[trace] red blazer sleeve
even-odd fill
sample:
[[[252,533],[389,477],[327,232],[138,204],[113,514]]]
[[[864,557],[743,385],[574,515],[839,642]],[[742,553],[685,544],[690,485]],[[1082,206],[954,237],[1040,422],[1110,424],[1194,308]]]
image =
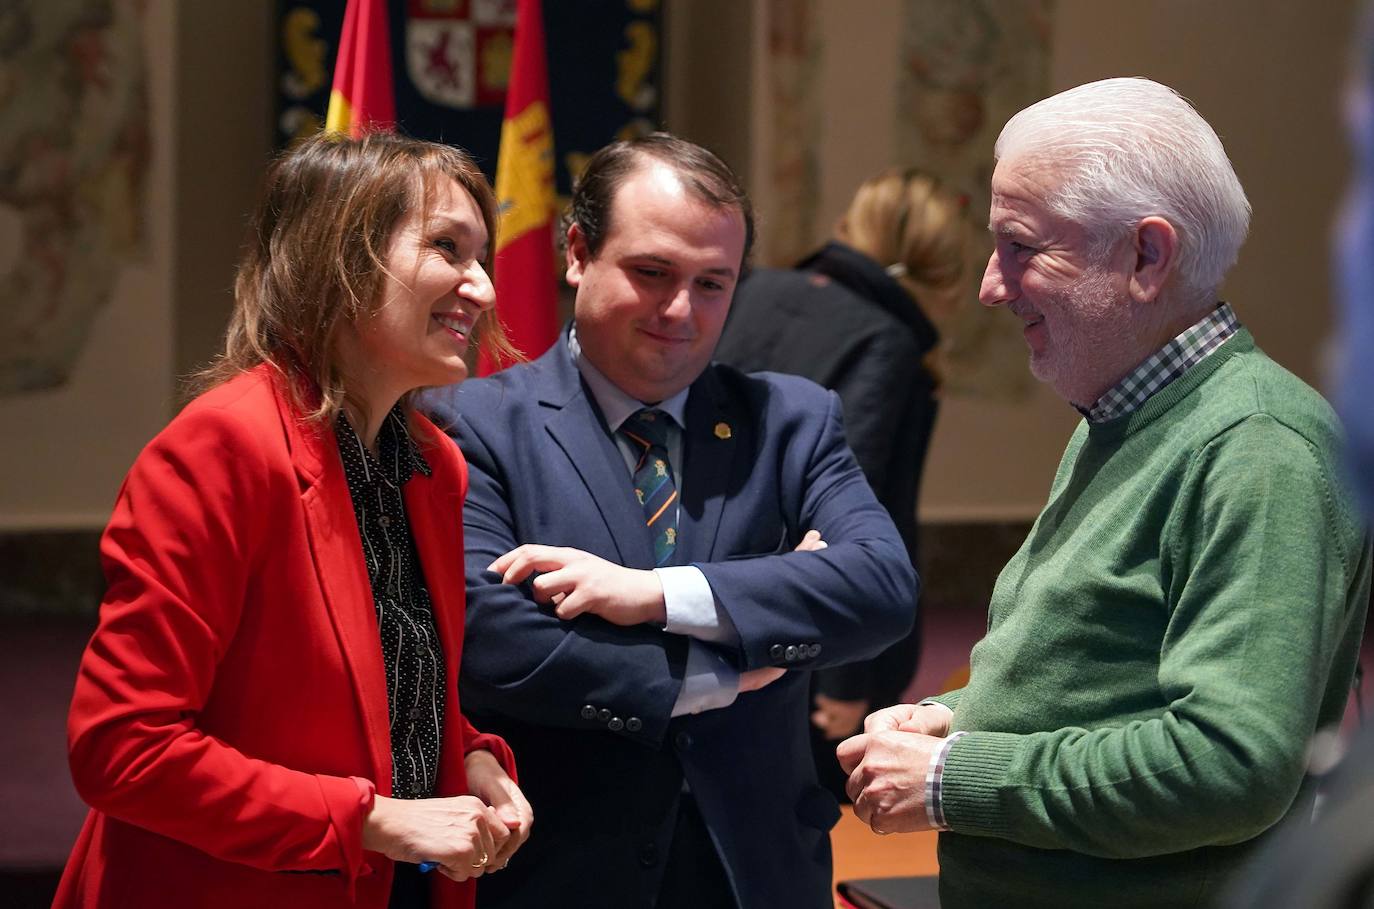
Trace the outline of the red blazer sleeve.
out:
[[[242,616],[254,571],[272,552],[261,552],[268,527],[299,502],[299,488],[288,458],[271,447],[282,432],[278,416],[192,404],[138,458],[123,486],[100,548],[108,585],[98,628],[82,659],[68,722],[69,753],[74,782],[82,797],[99,812],[193,846],[213,856],[267,870],[339,870],[352,880],[364,867],[360,825],[374,795],[373,783],[362,778],[311,774],[253,758],[197,728],[197,715],[211,694],[218,666]]]

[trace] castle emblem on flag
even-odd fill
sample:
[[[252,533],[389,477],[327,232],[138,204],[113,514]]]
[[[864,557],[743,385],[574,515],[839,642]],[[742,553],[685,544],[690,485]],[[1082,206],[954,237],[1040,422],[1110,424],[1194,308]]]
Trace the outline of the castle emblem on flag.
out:
[[[410,80],[423,97],[432,103],[459,109],[500,106],[503,102],[509,78],[515,18],[515,0],[409,0],[406,24],[406,67]]]

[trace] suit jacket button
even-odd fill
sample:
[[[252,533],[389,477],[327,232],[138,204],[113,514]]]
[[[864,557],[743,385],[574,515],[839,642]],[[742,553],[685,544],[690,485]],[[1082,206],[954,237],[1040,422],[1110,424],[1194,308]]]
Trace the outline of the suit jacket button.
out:
[[[597,709],[592,705],[589,704],[582,707],[580,713],[581,717],[585,720],[592,720],[596,719],[598,714]]]
[[[820,655],[822,648],[821,644],[817,643],[813,643],[809,645],[809,656],[814,659]]]
[[[788,645],[786,648],[784,658],[788,662],[794,662],[798,657],[798,648],[794,645]]]
[[[633,733],[640,731],[642,728],[642,721],[637,717],[630,717],[625,722],[625,727],[626,731]]]
[[[618,717],[612,717],[607,725],[609,730],[613,732],[620,732],[625,726],[624,721]]]
[[[609,709],[602,708],[598,713],[597,717],[600,722],[606,723],[610,720],[612,715]]]
[[[690,749],[693,743],[693,738],[690,733],[683,731],[679,731],[676,735],[674,740],[676,745],[679,750],[686,750]]]
[[[775,660],[781,660],[784,656],[784,649],[782,645],[778,644],[773,644],[769,650],[769,656]]]
[[[646,868],[650,868],[657,864],[658,860],[658,851],[656,845],[651,842],[643,845],[639,853],[639,860],[641,865]]]

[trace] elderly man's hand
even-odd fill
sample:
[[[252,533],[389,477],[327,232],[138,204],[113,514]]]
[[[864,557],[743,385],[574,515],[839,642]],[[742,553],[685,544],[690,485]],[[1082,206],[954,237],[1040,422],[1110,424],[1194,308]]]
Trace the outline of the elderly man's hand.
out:
[[[869,734],[891,730],[897,730],[941,737],[948,735],[950,730],[950,723],[953,713],[949,708],[938,704],[899,704],[872,713],[864,720],[864,732]]]
[[[844,771],[850,775],[846,790],[853,802],[856,816],[879,834],[920,831],[930,829],[925,802],[925,780],[932,753],[942,746],[943,739],[918,733],[889,730],[857,735],[842,742],[837,749],[837,756]]]
[[[568,620],[584,613],[593,613],[617,625],[627,626],[649,622],[666,623],[666,610],[661,582],[653,571],[625,568],[583,551],[566,547],[525,544],[497,558],[487,569],[501,574],[503,583],[519,584],[536,571],[542,572],[531,584],[536,601],[554,603],[556,616]]]

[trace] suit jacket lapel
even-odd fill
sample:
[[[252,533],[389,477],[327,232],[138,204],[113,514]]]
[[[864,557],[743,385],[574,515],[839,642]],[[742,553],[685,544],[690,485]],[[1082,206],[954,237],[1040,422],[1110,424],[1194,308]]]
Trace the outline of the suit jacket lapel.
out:
[[[290,406],[279,394],[278,403],[301,487],[306,528],[319,585],[344,658],[350,670],[364,727],[379,791],[389,795],[392,769],[388,735],[377,734],[390,728],[384,666],[374,604],[349,490],[334,437],[328,427],[303,426]]]
[[[569,460],[567,468],[550,463],[549,469],[581,481],[610,533],[622,566],[651,569],[654,565],[652,543],[644,524],[643,511],[635,498],[622,456],[608,430],[603,417],[585,387],[567,351],[566,341],[562,339],[534,365],[540,370],[540,403],[550,410],[544,427]]]
[[[692,386],[685,411],[686,425],[684,432],[682,497],[679,515],[680,545],[675,552],[674,562],[678,564],[712,561],[717,533],[737,452],[748,449],[741,438],[751,430],[746,421],[740,418],[738,409],[721,388],[712,367]]]

